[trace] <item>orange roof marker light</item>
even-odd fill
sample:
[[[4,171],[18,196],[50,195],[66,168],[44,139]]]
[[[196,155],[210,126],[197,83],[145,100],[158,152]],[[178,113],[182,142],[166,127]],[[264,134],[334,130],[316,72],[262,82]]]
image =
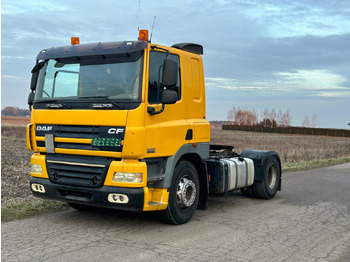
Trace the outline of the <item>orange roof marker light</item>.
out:
[[[71,37],[71,45],[76,45],[80,44],[80,40],[79,37]]]
[[[139,36],[138,40],[143,41],[147,41],[148,43],[148,30],[142,29],[140,30],[139,31]]]

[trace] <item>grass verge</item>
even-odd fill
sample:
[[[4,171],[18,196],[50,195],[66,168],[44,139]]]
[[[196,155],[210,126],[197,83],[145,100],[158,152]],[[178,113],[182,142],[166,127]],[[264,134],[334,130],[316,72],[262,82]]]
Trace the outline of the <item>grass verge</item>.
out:
[[[18,201],[14,202],[4,203],[1,206],[1,222],[7,222],[15,220],[19,220],[28,218],[48,213],[52,213],[66,210],[70,207],[64,202],[56,201],[42,199],[36,198],[38,199],[30,200]]]
[[[349,162],[350,162],[350,157],[341,157],[343,158],[326,159],[314,160],[310,161],[291,163],[293,162],[284,163],[282,167],[284,173],[299,171],[307,170],[312,169],[319,168],[336,165],[343,164]]]
[[[40,199],[38,199],[6,203],[2,204],[1,209],[1,222],[7,222],[15,220],[25,219],[44,214],[57,212],[66,210],[70,207],[64,202],[56,201]],[[304,162],[291,163],[287,163],[283,164],[283,172],[285,173],[319,168],[341,164],[345,163],[350,162],[350,157],[343,157],[345,158],[329,159],[308,161]]]

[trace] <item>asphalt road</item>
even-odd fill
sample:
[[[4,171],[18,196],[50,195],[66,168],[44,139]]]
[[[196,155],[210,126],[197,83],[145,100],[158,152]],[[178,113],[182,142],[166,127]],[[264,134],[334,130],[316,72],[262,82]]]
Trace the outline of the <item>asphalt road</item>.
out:
[[[211,197],[209,201],[209,209],[204,211],[198,210],[190,222],[180,226],[174,226],[161,223],[151,213],[141,214],[101,210],[89,211],[79,211],[71,210],[20,221],[15,221],[2,224],[2,261],[208,261],[350,261],[350,163],[332,167],[285,174],[283,178],[282,191],[271,201],[246,198],[236,192],[222,197]]]

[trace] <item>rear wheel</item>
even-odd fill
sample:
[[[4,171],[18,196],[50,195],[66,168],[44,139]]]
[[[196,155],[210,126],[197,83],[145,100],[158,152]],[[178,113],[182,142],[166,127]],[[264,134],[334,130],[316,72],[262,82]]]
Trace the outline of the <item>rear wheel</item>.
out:
[[[263,181],[259,181],[255,182],[254,187],[254,193],[255,191],[257,197],[266,199],[270,199],[274,197],[276,194],[278,190],[280,183],[281,172],[280,165],[276,157],[270,157],[266,165],[264,172],[264,176]]]
[[[256,192],[255,194],[253,186],[248,186],[250,187],[242,188],[240,190],[243,196],[250,197],[256,197]]]
[[[166,210],[161,214],[161,219],[165,222],[173,224],[183,224],[189,221],[193,215],[197,207],[199,200],[199,193],[200,187],[198,175],[196,170],[192,163],[185,161],[180,161],[175,168],[171,186],[170,186],[168,206]]]

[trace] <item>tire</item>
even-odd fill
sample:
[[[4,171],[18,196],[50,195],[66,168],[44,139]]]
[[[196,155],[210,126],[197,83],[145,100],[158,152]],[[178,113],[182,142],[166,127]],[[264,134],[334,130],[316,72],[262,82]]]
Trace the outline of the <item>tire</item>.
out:
[[[242,188],[240,190],[243,196],[248,197],[256,197],[256,194],[255,194],[253,186],[248,186],[250,187]]]
[[[200,185],[198,175],[196,169],[193,164],[187,161],[180,161],[175,168],[170,188],[169,195],[168,206],[166,210],[161,213],[161,218],[164,222],[177,225],[186,223],[191,219],[196,209],[199,201],[200,189]]]
[[[253,184],[255,195],[256,193],[256,197],[264,199],[272,199],[276,194],[278,190],[280,184],[281,174],[281,170],[280,165],[276,157],[272,156],[268,160],[265,167],[263,181],[256,181],[254,185]]]

